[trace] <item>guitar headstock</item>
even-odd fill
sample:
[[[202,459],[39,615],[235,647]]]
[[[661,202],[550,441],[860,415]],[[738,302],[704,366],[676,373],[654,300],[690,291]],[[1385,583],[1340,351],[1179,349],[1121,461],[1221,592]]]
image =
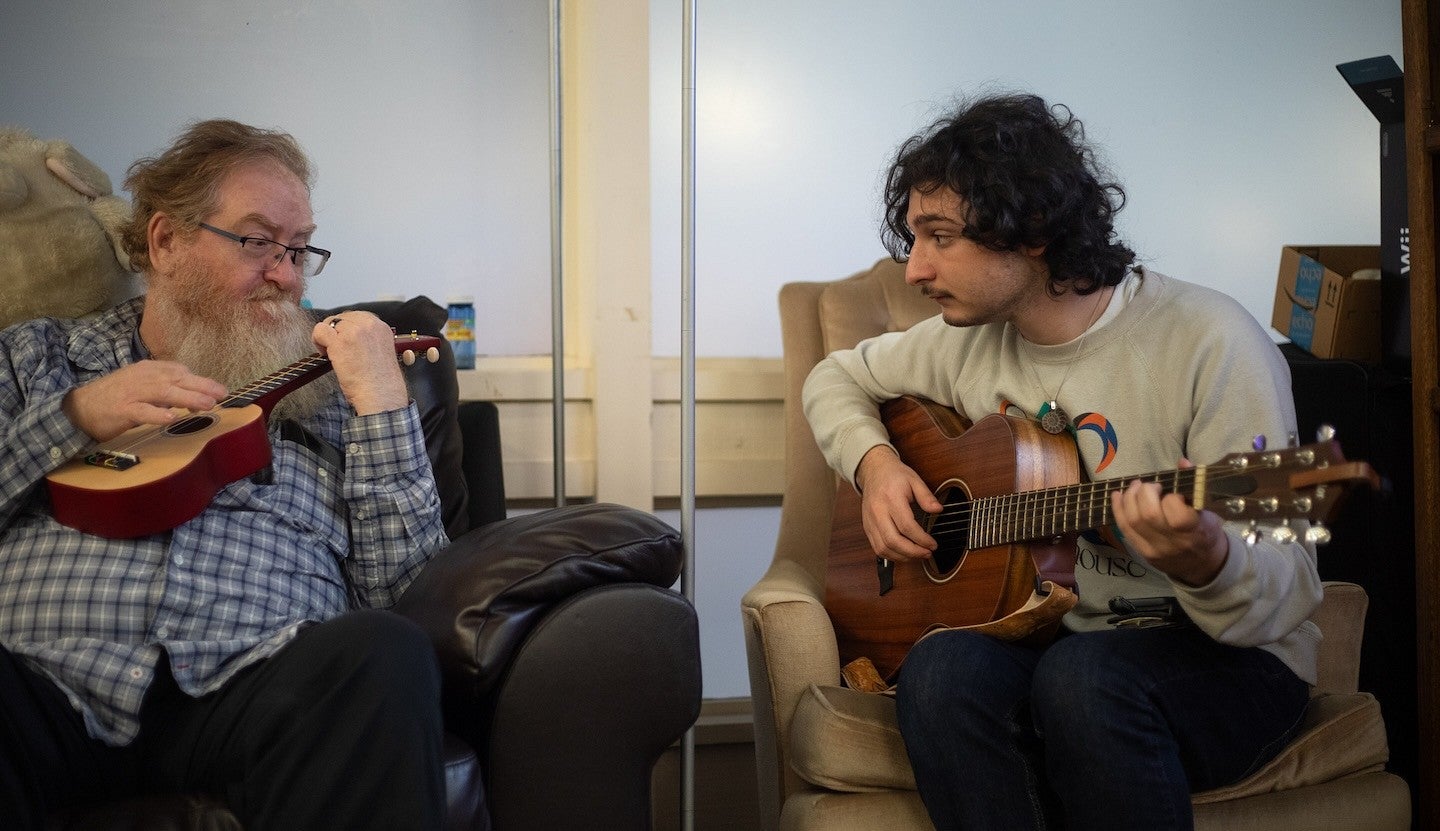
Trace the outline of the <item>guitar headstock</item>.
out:
[[[1228,455],[1215,464],[1206,466],[1203,485],[1205,506],[1226,520],[1252,520],[1252,535],[1260,522],[1281,523],[1272,533],[1281,542],[1293,541],[1295,536],[1286,523],[1293,519],[1307,519],[1314,525],[1306,534],[1310,542],[1327,543],[1329,534],[1322,524],[1331,516],[1348,487],[1361,484],[1378,488],[1380,476],[1366,463],[1346,460],[1331,431],[1321,431],[1327,438],[1309,445]]]

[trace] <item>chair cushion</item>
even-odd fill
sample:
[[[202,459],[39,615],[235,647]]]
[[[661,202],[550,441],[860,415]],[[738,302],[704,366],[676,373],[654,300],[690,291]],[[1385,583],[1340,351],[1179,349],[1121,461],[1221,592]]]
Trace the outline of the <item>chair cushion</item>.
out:
[[[1192,801],[1201,804],[1302,787],[1330,781],[1353,774],[1382,770],[1389,756],[1387,738],[1379,704],[1370,693],[1322,694],[1312,698],[1305,713],[1301,732],[1281,753],[1255,773],[1235,784],[1195,794]]]
[[[434,641],[442,670],[446,696],[468,701],[486,693],[499,681],[519,644],[552,605],[586,589],[608,583],[641,582],[669,588],[679,576],[683,552],[679,533],[651,514],[616,504],[571,505],[498,521],[469,532],[444,549],[425,567],[394,608],[419,624]]]
[[[862,693],[844,687],[812,685],[801,697],[791,724],[790,763],[795,773],[808,782],[834,791],[861,792],[890,789],[915,790],[916,784],[896,721],[895,704],[891,696]]]
[[[881,789],[912,789],[916,786],[896,721],[894,701],[889,696],[860,693],[843,687],[812,685],[799,701],[791,727],[791,767],[800,777],[814,785],[841,792],[863,792]],[[1316,695],[1308,704],[1301,731],[1284,751],[1251,776],[1232,785],[1195,794],[1194,802],[1202,804],[1318,784],[1350,775],[1383,769],[1389,752],[1378,702],[1368,693]]]
[[[473,831],[488,831],[490,823],[481,768],[477,753],[469,744],[450,733],[444,735],[443,754],[446,797],[446,828]]]

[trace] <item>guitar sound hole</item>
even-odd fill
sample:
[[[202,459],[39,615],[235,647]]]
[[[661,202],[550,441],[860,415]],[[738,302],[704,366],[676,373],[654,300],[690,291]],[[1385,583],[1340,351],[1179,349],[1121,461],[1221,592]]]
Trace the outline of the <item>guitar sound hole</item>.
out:
[[[969,524],[968,512],[965,508],[968,502],[968,495],[958,486],[936,492],[943,506],[941,513],[933,516],[920,514],[922,523],[939,545],[932,557],[935,570],[941,575],[948,575],[960,566],[968,552]]]
[[[165,432],[172,435],[186,435],[199,432],[213,425],[216,420],[214,416],[206,414],[201,414],[187,417],[166,428]]]

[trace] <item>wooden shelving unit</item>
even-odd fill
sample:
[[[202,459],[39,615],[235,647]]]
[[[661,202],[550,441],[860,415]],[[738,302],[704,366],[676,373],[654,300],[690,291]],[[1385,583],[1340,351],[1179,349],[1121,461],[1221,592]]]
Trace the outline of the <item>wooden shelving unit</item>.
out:
[[[1440,828],[1440,332],[1437,328],[1437,255],[1440,251],[1440,230],[1436,222],[1440,180],[1436,162],[1440,152],[1440,126],[1436,125],[1437,96],[1440,92],[1440,22],[1428,0],[1402,0],[1404,51],[1407,172],[1408,185],[1415,476],[1415,505],[1418,739],[1417,812],[1413,826],[1418,829]]]

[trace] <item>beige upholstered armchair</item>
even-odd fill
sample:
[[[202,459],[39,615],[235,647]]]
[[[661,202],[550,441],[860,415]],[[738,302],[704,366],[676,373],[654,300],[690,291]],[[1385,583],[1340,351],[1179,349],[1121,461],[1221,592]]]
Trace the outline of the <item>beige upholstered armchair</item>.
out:
[[[902,330],[935,313],[934,305],[903,283],[903,267],[886,258],[867,270],[838,281],[789,283],[780,292],[786,383],[786,484],[778,542],[769,571],[741,600],[755,717],[755,743],[762,829],[930,829],[901,743],[891,698],[857,693],[842,686],[835,634],[823,605],[825,562],[836,480],[819,453],[799,406],[800,387],[811,367],[827,353],[881,332]],[[1389,751],[1379,705],[1371,694],[1356,692],[1366,593],[1353,583],[1330,583],[1315,618],[1324,633],[1320,675],[1301,735],[1277,759],[1240,784],[1194,795],[1198,829],[1409,829],[1410,801],[1406,782],[1384,770]]]

